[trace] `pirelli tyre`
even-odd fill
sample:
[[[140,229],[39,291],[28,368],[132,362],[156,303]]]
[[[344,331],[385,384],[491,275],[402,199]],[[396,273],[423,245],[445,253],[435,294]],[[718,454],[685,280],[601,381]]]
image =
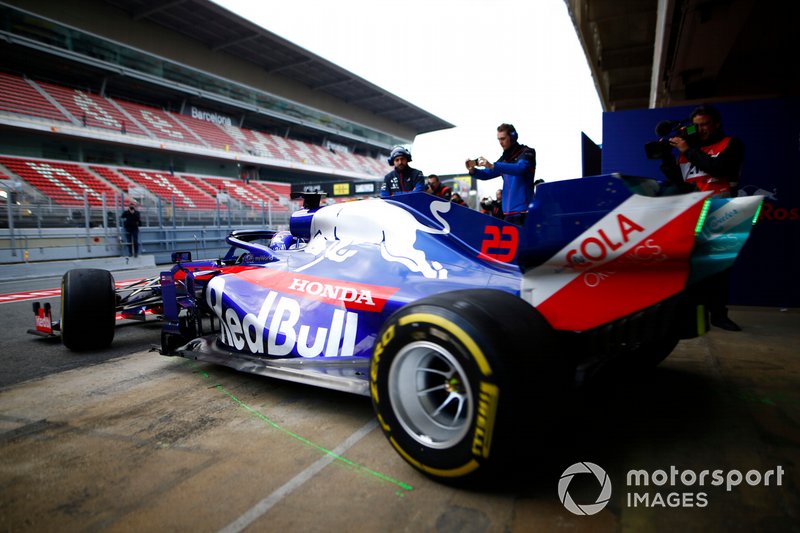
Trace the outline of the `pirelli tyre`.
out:
[[[390,317],[380,331],[373,353],[370,370],[371,397],[380,426],[393,447],[414,468],[440,481],[461,484],[483,481],[515,464],[520,453],[535,454],[537,447],[548,439],[547,433],[557,409],[544,406],[544,398],[557,407],[557,396],[565,391],[571,376],[568,362],[556,352],[555,332],[533,307],[512,294],[488,289],[449,292],[425,298],[404,307]],[[519,430],[532,427],[537,430],[533,439],[526,439]]]
[[[98,269],[74,269],[65,273],[62,279],[61,298],[61,334],[63,344],[69,349],[75,351],[83,351],[106,348],[110,345],[114,337],[116,317],[116,299],[114,279],[109,271]]]

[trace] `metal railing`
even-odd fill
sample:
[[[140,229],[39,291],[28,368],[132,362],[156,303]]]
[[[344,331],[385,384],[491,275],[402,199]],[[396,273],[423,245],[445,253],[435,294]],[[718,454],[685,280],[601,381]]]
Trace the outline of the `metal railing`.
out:
[[[127,255],[127,235],[119,218],[124,206],[122,197],[107,198],[103,195],[99,206],[91,206],[86,194],[82,205],[67,207],[56,205],[50,200],[16,192],[8,188],[0,188],[5,205],[0,211],[0,263],[91,258]],[[141,218],[140,239],[143,254],[153,254],[168,261],[170,252],[176,249],[187,249],[200,256],[207,254],[216,255],[220,249],[225,249],[224,238],[232,229],[259,227],[280,229],[288,226],[289,211],[273,211],[270,205],[262,205],[260,209],[247,208],[233,201],[222,203],[218,199],[216,209],[183,209],[176,207],[174,201],[167,203],[158,198],[143,197],[137,199]]]

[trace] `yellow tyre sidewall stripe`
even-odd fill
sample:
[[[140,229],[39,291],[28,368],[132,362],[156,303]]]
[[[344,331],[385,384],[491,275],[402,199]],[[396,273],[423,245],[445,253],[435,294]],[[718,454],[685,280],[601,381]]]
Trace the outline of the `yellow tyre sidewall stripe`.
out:
[[[451,321],[440,316],[428,313],[414,313],[401,317],[397,321],[397,325],[403,327],[415,322],[432,324],[453,335],[469,352],[483,376],[488,377],[493,373],[490,365],[484,353],[473,339],[460,327]],[[391,434],[391,429],[380,416],[379,422],[383,429],[388,432],[389,441],[398,453],[410,464],[419,470],[433,476],[445,478],[456,478],[465,476],[480,468],[480,462],[473,457],[460,466],[445,469],[432,467],[423,463],[409,455]],[[488,454],[488,445],[491,440],[492,429],[494,422],[496,402],[487,414],[489,424],[485,450],[479,456],[483,455],[484,459]],[[394,331],[384,343],[379,340],[381,354],[388,343],[395,338]],[[493,385],[494,397],[496,401],[496,386]],[[377,394],[373,394],[373,399],[377,401]]]
[[[477,364],[479,369],[484,376],[488,377],[492,375],[492,370],[484,354],[472,338],[461,328],[452,322],[440,316],[428,313],[413,313],[399,318],[398,323],[401,327],[414,322],[425,322],[433,324],[440,327],[455,336],[468,350]]]
[[[452,469],[440,469],[427,466],[413,458],[398,444],[394,438],[390,436],[389,439],[392,445],[399,454],[409,463],[419,470],[434,476],[451,478],[462,477],[478,469],[480,465],[478,461],[473,458],[463,465]]]

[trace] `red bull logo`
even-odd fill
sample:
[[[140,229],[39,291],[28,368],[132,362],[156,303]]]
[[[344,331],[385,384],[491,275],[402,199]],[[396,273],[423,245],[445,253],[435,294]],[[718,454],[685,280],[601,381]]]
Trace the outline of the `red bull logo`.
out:
[[[449,223],[440,215],[449,211],[451,204],[446,201],[433,201],[430,205],[432,216],[443,225],[442,229],[431,228],[421,223],[409,212],[394,204],[380,200],[365,200],[326,207],[314,215],[311,226],[311,241],[304,252],[319,255],[318,259],[298,270],[303,270],[323,260],[343,262],[357,253],[352,245],[367,243],[379,245],[382,257],[388,261],[400,263],[430,279],[446,279],[448,272],[438,261],[428,259],[425,251],[415,247],[418,232],[444,235],[450,232]]]
[[[353,356],[355,349],[358,320],[358,314],[341,309],[334,310],[330,322],[327,326],[310,326],[301,322],[301,309],[300,302],[271,290],[267,292],[257,314],[247,312],[241,317],[241,310],[224,302],[225,278],[219,275],[210,281],[206,293],[207,303],[221,322],[220,341],[225,344],[241,351],[245,350],[255,354],[266,354],[279,357],[294,354],[308,358],[322,356],[326,357]]]

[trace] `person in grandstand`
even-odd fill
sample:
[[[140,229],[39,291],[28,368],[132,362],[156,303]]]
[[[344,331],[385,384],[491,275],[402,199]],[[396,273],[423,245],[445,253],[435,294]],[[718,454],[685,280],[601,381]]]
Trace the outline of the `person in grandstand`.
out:
[[[697,140],[689,139],[683,136],[676,136],[669,139],[670,145],[679,151],[677,162],[684,180],[701,191],[711,191],[714,197],[726,198],[737,195],[738,182],[744,157],[744,145],[738,138],[727,136],[722,130],[720,113],[715,107],[706,105],[695,108],[690,117],[697,130]],[[705,280],[704,285],[712,325],[729,331],[740,331],[741,327],[729,318],[727,304],[728,299],[730,270],[728,269]]]
[[[137,205],[135,201],[130,201],[128,208],[122,213],[120,218],[123,222],[123,226],[127,234],[130,257],[137,257],[139,253],[139,228],[141,225],[141,218],[140,213],[137,209]]]
[[[503,150],[501,157],[493,164],[484,157],[466,160],[466,167],[471,175],[480,180],[488,180],[499,176],[503,176],[502,210],[506,221],[519,225],[523,225],[528,207],[533,197],[534,189],[533,185],[536,167],[536,153],[534,149],[518,143],[518,134],[513,125],[504,123],[497,127],[497,138]]]
[[[380,197],[384,198],[407,193],[424,191],[425,185],[425,178],[422,172],[409,166],[409,163],[412,159],[411,154],[407,149],[402,146],[396,146],[392,150],[388,159],[389,165],[395,168],[385,176],[380,192]]]
[[[452,190],[450,187],[443,185],[436,174],[432,174],[428,176],[426,191],[433,195],[446,200],[451,200]]]

